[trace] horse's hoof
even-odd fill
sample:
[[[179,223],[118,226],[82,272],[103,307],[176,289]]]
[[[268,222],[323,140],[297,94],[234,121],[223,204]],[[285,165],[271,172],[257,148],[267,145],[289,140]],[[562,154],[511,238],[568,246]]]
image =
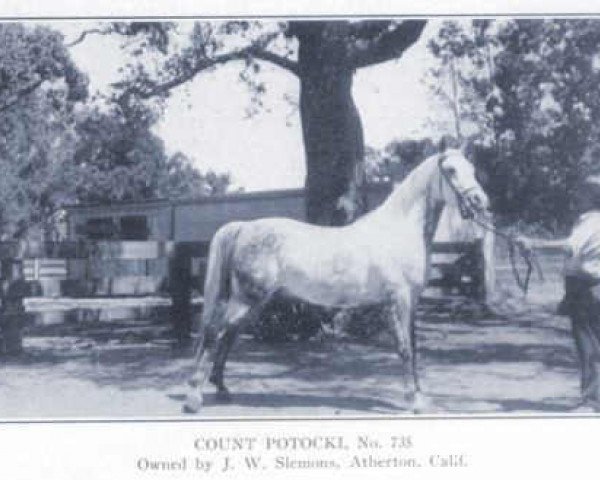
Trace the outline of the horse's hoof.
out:
[[[418,391],[413,394],[412,402],[412,407],[413,413],[417,414],[430,413],[435,410],[435,406],[431,398],[419,391]]]
[[[216,396],[217,401],[221,402],[222,403],[229,403],[232,401],[232,397],[228,389],[224,387],[222,387],[217,391]]]
[[[194,414],[198,413],[198,410],[195,408],[186,403],[182,408],[182,413],[187,414]]]
[[[225,389],[224,385],[223,384],[223,376],[212,372],[208,379],[209,382],[213,385],[219,390]]]
[[[412,356],[410,349],[406,348],[402,348],[398,349],[397,354],[402,365],[408,365],[411,360]]]
[[[183,413],[188,414],[194,414],[199,412],[202,406],[203,402],[201,398],[193,397],[188,396],[185,403],[182,408]]]

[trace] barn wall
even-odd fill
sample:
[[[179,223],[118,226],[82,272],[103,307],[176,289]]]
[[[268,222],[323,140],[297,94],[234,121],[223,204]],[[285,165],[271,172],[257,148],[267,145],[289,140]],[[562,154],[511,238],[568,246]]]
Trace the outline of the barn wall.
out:
[[[68,234],[69,239],[75,239],[86,238],[85,234],[81,232],[88,220],[100,218],[112,218],[118,223],[121,218],[129,216],[146,216],[150,231],[149,239],[164,240],[170,239],[171,221],[170,207],[167,203],[161,204],[149,204],[137,203],[135,204],[114,204],[102,206],[76,207],[67,208],[69,229]]]
[[[175,206],[175,239],[184,241],[199,240],[210,240],[219,227],[228,222],[238,220],[249,220],[266,217],[285,217],[304,220],[304,200],[302,195],[290,195],[277,198],[263,198],[257,197],[246,200],[242,199],[228,202],[219,202],[200,204],[187,204]]]
[[[238,220],[248,220],[265,217],[279,216],[301,220],[305,219],[304,195],[302,190],[284,190],[241,194],[235,194],[191,200],[172,201],[156,201],[128,203],[115,203],[108,205],[81,206],[67,207],[70,239],[86,238],[80,231],[89,219],[112,217],[118,222],[123,216],[140,215],[147,215],[151,240],[208,241],[220,226],[228,222]],[[375,185],[369,189],[369,207],[373,208],[381,203],[389,193],[389,185]]]

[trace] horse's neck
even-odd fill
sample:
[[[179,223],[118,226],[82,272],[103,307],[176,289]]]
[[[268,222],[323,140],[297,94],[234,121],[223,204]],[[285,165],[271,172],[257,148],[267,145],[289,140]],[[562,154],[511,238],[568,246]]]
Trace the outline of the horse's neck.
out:
[[[429,198],[429,206],[426,211],[425,214],[424,228],[423,232],[425,243],[428,249],[433,242],[434,237],[438,227],[442,212],[444,207],[444,203],[440,201],[433,201]]]
[[[420,235],[422,234],[426,244],[431,244],[443,207],[443,202],[434,199],[433,192],[438,185],[439,179],[436,173],[437,164],[434,159],[430,158],[417,167],[401,184],[397,185],[384,203],[364,219],[366,223],[371,222],[385,224],[390,228],[395,226],[404,231],[408,229],[416,229]]]

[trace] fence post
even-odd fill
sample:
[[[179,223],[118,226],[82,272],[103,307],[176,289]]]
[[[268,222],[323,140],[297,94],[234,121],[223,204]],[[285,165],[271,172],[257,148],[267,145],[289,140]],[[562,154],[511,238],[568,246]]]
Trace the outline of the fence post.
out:
[[[485,294],[484,299],[487,303],[491,301],[495,293],[496,280],[495,263],[495,255],[494,251],[495,247],[495,233],[487,230],[484,234],[482,242],[482,257],[484,272],[484,276]]]
[[[473,292],[475,299],[481,302],[485,302],[487,294],[486,287],[486,276],[485,272],[486,266],[484,251],[484,243],[483,239],[479,238],[473,242],[473,262],[472,266],[473,270],[472,273],[474,284],[474,290]]]
[[[495,287],[494,243],[494,234],[486,231],[483,237],[475,240],[473,246],[473,271],[472,273],[474,281],[474,295],[476,299],[483,303],[488,303],[492,298]]]
[[[192,290],[192,279],[191,258],[185,244],[181,242],[177,242],[174,246],[169,262],[169,286],[172,303],[171,312],[171,317],[173,325],[173,330],[177,342],[176,347],[181,349],[186,347],[190,344],[192,321],[191,296]]]
[[[1,350],[4,355],[13,356],[20,354],[23,348],[22,343],[22,331],[26,316],[25,308],[23,303],[24,299],[29,293],[29,286],[24,277],[22,260],[10,260],[2,261],[2,303],[0,324],[2,333],[2,341]]]

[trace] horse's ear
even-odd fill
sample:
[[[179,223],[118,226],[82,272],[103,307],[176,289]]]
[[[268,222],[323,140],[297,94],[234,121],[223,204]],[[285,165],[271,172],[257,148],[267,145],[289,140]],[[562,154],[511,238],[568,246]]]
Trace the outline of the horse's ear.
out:
[[[447,146],[447,140],[445,136],[441,136],[443,137],[439,140],[438,147],[438,151],[441,153],[445,153],[448,147]]]
[[[460,142],[459,149],[458,147],[459,150],[466,159],[468,152],[468,142],[464,139],[463,138]]]

